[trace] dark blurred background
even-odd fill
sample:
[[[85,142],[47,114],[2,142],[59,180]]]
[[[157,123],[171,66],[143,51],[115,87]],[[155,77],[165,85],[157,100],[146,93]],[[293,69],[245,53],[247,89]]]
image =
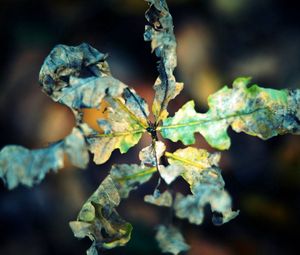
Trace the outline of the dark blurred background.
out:
[[[38,82],[38,73],[44,59],[56,44],[78,45],[82,42],[87,42],[100,51],[110,53],[109,62],[114,76],[133,87],[150,103],[153,96],[152,85],[157,76],[156,59],[150,52],[150,45],[142,40],[145,22],[143,14],[147,6],[143,0],[47,0],[41,1],[19,0],[0,0],[0,80],[1,148],[7,144],[18,144],[31,148],[42,147],[67,135],[74,124],[73,116],[68,109],[51,101],[40,89]],[[174,113],[186,100],[194,99],[202,111],[207,110],[206,97],[225,84],[230,85],[236,76],[253,76],[253,81],[265,87],[282,88],[300,88],[300,10],[293,1],[251,0],[168,0],[170,10],[173,16],[178,44],[178,66],[176,73],[178,81],[186,82],[184,92],[170,104],[170,112]],[[208,209],[204,225],[194,226],[185,221],[177,221],[191,246],[190,255],[273,254],[300,254],[298,241],[300,234],[300,137],[288,135],[264,141],[242,134],[237,134],[229,130],[232,140],[232,148],[222,154],[221,165],[227,189],[232,195],[235,209],[241,209],[240,216],[219,228],[211,224],[211,214]],[[50,173],[41,184],[29,189],[21,186],[10,192],[0,182],[0,255],[28,254],[37,255],[84,254],[90,244],[90,240],[75,240],[67,222],[75,219],[83,203],[97,187],[108,171],[112,163],[126,162],[131,163],[138,162],[138,152],[150,139],[142,141],[124,156],[115,151],[106,165],[96,166],[91,162],[88,170],[80,170],[67,166],[56,174]],[[133,193],[129,200],[123,201],[118,212],[134,225],[132,241],[126,247],[100,253],[107,254],[155,255],[160,253],[155,242],[153,227],[165,221],[168,211],[143,203],[143,196],[152,192],[158,179],[154,179]],[[100,115],[96,110],[85,111],[85,118],[93,126]],[[197,135],[197,146],[213,150]],[[185,190],[186,186],[180,180],[173,186],[177,190]],[[175,144],[168,143],[170,151],[184,146],[180,143]]]

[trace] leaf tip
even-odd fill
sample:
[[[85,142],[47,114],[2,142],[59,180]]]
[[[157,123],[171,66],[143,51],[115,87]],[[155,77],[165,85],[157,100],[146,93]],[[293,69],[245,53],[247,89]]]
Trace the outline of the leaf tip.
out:
[[[235,79],[233,83],[233,88],[246,88],[247,86],[250,82],[252,78],[253,77],[239,77]]]

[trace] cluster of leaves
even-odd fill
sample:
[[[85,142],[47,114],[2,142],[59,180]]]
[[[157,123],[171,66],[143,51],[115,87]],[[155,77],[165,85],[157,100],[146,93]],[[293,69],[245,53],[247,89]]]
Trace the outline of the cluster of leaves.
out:
[[[147,0],[149,7],[145,14],[148,24],[145,28],[144,39],[151,42],[151,48],[158,58],[158,69],[159,75],[154,85],[155,95],[152,107],[154,122],[150,122],[148,105],[134,90],[112,76],[105,55],[85,43],[75,47],[57,45],[46,59],[40,72],[40,80],[43,90],[53,101],[63,104],[71,109],[76,119],[76,124],[70,135],[46,148],[35,150],[29,150],[20,146],[10,145],[3,148],[0,153],[0,176],[10,190],[22,184],[30,187],[41,181],[50,170],[57,170],[63,167],[65,153],[73,165],[85,169],[89,160],[88,151],[92,153],[96,164],[101,164],[107,161],[115,149],[119,149],[121,153],[125,153],[132,147],[138,143],[144,133],[151,135],[153,142],[139,153],[141,164],[121,164],[113,166],[109,174],[83,206],[76,220],[69,223],[76,237],[80,238],[89,237],[93,242],[86,254],[96,255],[98,247],[108,249],[124,245],[130,240],[132,225],[120,217],[116,209],[122,199],[126,199],[132,190],[151,179],[152,175],[157,172],[168,186],[180,175],[189,185],[191,193],[185,196],[179,193],[174,195],[168,190],[161,193],[158,189],[144,198],[145,202],[160,206],[171,207],[177,217],[198,225],[202,223],[205,205],[209,204],[212,211],[217,213],[218,217],[213,217],[213,224],[223,224],[237,216],[239,212],[231,210],[231,197],[224,188],[224,183],[218,163],[220,159],[220,153],[210,153],[205,150],[189,146],[174,152],[167,152],[165,144],[158,140],[158,132],[165,138],[175,142],[180,141],[185,145],[195,144],[194,133],[199,132],[214,149],[224,150],[230,148],[230,138],[226,132],[229,126],[237,132],[243,132],[264,139],[285,133],[300,134],[300,90],[278,90],[262,88],[256,85],[248,86],[251,78],[239,78],[234,81],[232,88],[226,86],[208,98],[209,110],[205,113],[197,113],[194,108],[194,101],[189,101],[177,111],[173,117],[168,117],[167,107],[169,102],[177,96],[183,88],[183,83],[176,82],[173,72],[177,64],[176,53],[176,42],[173,30],[173,22],[165,0]],[[173,225],[160,225],[157,229],[156,238],[162,251],[175,254],[190,249],[179,230]],[[82,108],[99,108],[103,101],[109,105],[105,110],[108,118],[98,120],[98,125],[104,132],[97,132],[83,122]],[[167,160],[168,164],[160,164],[162,156]]]

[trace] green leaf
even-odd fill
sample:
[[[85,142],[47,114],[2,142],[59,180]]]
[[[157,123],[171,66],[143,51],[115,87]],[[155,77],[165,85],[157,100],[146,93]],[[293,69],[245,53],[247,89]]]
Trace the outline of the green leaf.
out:
[[[127,164],[119,164],[117,165],[113,165],[113,166],[110,172],[110,176],[114,182],[114,183],[118,190],[119,194],[121,198],[127,198],[129,195],[130,191],[137,189],[138,186],[148,181],[149,181],[153,174],[153,173],[157,171],[156,167],[148,168],[144,168],[141,166],[134,164],[129,165]]]
[[[188,251],[190,247],[186,243],[182,235],[178,229],[173,226],[166,226],[160,225],[158,228],[157,232],[155,237],[158,243],[160,248],[163,253],[171,253],[175,255],[179,254],[181,252]]]
[[[108,101],[111,105],[104,111],[108,111],[108,118],[99,120],[98,123],[100,127],[104,130],[104,134],[100,134],[90,129],[86,133],[90,151],[94,154],[94,162],[97,164],[101,164],[107,161],[110,157],[114,149],[119,149],[121,153],[125,153],[132,147],[137,144],[145,131],[147,127],[148,107],[144,100],[137,95],[133,89],[125,89],[121,97],[110,99]]]
[[[198,132],[203,135],[206,140],[212,147],[223,150],[230,148],[230,139],[227,133],[227,129],[229,125],[237,132],[243,132],[263,139],[267,139],[277,135],[289,133],[296,134],[300,134],[300,90],[279,90],[262,88],[256,85],[247,88],[250,78],[239,78],[234,81],[232,90],[226,86],[208,98],[209,111],[205,114],[197,113],[194,108],[194,102],[190,101],[183,106],[173,117],[167,119],[163,122],[163,126],[159,128],[163,137],[170,139],[175,142],[181,141],[186,145],[195,143],[194,133]]]
[[[168,115],[167,108],[169,101],[175,98],[179,94],[183,87],[183,83],[177,83],[173,74],[174,69],[177,65],[176,46],[176,41],[173,29],[173,23],[171,14],[170,14],[165,0],[147,0],[150,6],[150,7],[146,12],[145,16],[150,25],[146,25],[145,29],[144,38],[145,41],[151,41],[151,47],[153,52],[154,50],[156,55],[160,60],[158,66],[159,76],[156,81],[154,86],[155,92],[155,96],[152,108],[157,123],[161,120],[165,119]]]
[[[150,145],[142,149],[139,154],[139,157],[141,161],[142,166],[146,165],[155,166],[159,165],[159,161],[162,155],[163,155],[166,148],[164,143],[160,141],[155,141]]]
[[[9,145],[3,148],[0,153],[0,176],[6,184],[9,189],[12,189],[21,184],[31,187],[43,180],[45,176],[51,169],[56,171],[64,166],[64,153],[67,154],[72,164],[80,168],[85,168],[89,160],[88,153],[84,138],[80,130],[76,128],[74,128],[71,134],[61,141],[53,144],[48,147],[43,149],[30,150],[21,146],[13,145]]]
[[[156,189],[153,195],[147,195],[144,197],[144,201],[148,203],[155,204],[153,205],[168,207],[172,206],[173,201],[172,194],[167,190],[162,193],[162,194],[158,191]]]
[[[130,240],[132,228],[131,224],[125,221],[120,217],[115,208],[120,204],[120,197],[117,189],[114,184],[112,177],[108,176],[83,206],[76,221],[70,222],[70,226],[76,238],[81,238],[88,237],[93,243],[91,247],[87,252],[89,254],[97,254],[95,250],[95,245],[108,249],[125,245]]]

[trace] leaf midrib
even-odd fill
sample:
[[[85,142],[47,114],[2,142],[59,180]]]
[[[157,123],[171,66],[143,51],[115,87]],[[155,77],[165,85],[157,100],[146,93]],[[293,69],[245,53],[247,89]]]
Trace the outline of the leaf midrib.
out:
[[[182,127],[199,125],[211,122],[221,121],[224,120],[231,118],[246,116],[246,115],[250,115],[256,112],[267,109],[269,107],[262,107],[264,108],[259,108],[254,110],[250,112],[238,114],[229,115],[221,118],[202,120],[190,122],[184,123],[174,124],[172,125],[160,126],[156,129],[159,131],[165,129],[174,129]]]
[[[189,165],[194,166],[200,169],[204,169],[208,167],[208,165],[206,164],[202,164],[198,162],[195,162],[185,158],[179,156],[169,152],[165,152],[165,156],[168,158],[175,160],[180,161],[184,163]]]

